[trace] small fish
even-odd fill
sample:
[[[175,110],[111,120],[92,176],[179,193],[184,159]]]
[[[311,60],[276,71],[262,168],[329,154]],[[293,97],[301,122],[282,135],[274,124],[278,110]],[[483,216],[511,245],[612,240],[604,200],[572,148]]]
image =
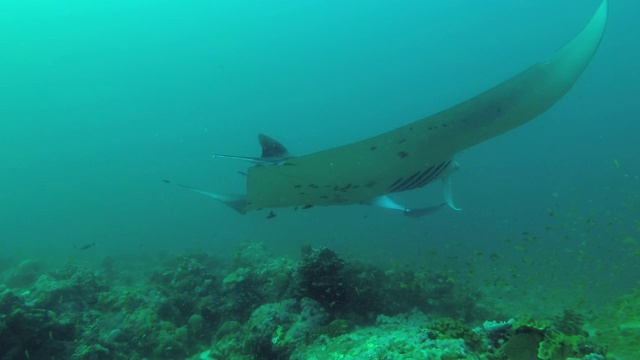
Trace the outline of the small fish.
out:
[[[620,161],[616,159],[614,159],[613,162],[616,168],[620,168],[621,166]]]
[[[275,215],[274,211],[270,211],[270,212],[267,216],[266,218],[269,219],[275,218],[276,217],[276,213]]]
[[[94,242],[92,243],[88,243],[80,247],[79,246],[79,250],[86,250],[95,246],[97,244]]]

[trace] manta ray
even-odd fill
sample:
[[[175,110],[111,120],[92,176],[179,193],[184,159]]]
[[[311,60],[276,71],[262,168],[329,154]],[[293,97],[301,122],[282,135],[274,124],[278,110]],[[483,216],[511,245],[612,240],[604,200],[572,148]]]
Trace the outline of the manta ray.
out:
[[[301,156],[292,156],[281,143],[263,134],[258,135],[262,151],[261,157],[252,157],[215,154],[214,158],[227,158],[248,161],[254,164],[244,174],[246,181],[246,194],[233,196],[216,193],[185,185],[181,186],[216,199],[242,214],[266,208],[292,207],[306,209],[316,206],[367,204],[401,211],[407,216],[423,216],[447,206],[459,211],[452,201],[450,175],[459,167],[453,157],[461,151],[523,125],[546,111],[569,91],[588,65],[598,47],[606,27],[608,6],[607,0],[603,0],[587,25],[577,36],[548,59],[538,63],[507,80],[469,99],[447,109],[382,134],[353,143]],[[421,188],[437,180],[443,180],[445,201],[435,206],[412,209],[395,202],[387,195]],[[272,210],[268,217],[275,216]]]

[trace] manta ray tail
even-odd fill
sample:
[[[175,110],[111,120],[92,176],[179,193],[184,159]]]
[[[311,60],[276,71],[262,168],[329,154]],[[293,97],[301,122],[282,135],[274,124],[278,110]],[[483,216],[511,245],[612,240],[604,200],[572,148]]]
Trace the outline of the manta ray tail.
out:
[[[176,185],[183,188],[199,193],[212,198],[228,206],[236,211],[241,214],[246,214],[246,201],[245,196],[239,195],[227,195],[215,193],[191,186],[177,183]],[[167,180],[162,180],[167,183],[172,183]]]

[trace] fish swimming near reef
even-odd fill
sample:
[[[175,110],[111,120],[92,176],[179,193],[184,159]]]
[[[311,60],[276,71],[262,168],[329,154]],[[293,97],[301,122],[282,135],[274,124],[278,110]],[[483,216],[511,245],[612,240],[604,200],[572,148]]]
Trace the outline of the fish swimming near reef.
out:
[[[80,250],[86,250],[91,248],[95,246],[97,244],[94,242],[90,243],[87,243],[83,245],[78,247],[74,245],[74,247],[78,248]]]
[[[217,158],[228,158],[248,161],[254,164],[246,173],[246,194],[234,196],[204,190],[185,185],[181,186],[218,200],[242,214],[265,208],[294,207],[303,209],[318,206],[365,204],[398,210],[409,216],[422,216],[441,209],[445,204],[456,210],[451,194],[450,174],[458,168],[454,158],[457,153],[527,123],[549,109],[569,91],[588,65],[599,45],[606,26],[608,6],[607,0],[603,0],[587,25],[577,36],[548,59],[537,64],[486,91],[450,108],[385,133],[357,142],[301,156],[292,156],[282,144],[265,135],[258,136],[263,151],[260,157],[213,155]],[[421,188],[440,179],[444,184],[445,203],[436,206],[411,209],[395,202],[387,195]]]

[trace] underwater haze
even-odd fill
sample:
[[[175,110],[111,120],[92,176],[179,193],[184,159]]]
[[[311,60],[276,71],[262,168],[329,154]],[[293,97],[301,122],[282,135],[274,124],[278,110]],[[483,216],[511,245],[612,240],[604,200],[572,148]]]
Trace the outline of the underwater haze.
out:
[[[453,268],[499,296],[528,298],[534,311],[574,304],[601,304],[638,287],[640,265],[640,159],[638,155],[640,60],[640,4],[630,0],[611,1],[608,27],[598,53],[572,90],[554,107],[529,124],[458,154],[460,169],[453,177],[453,195],[462,212],[446,210],[416,220],[388,210],[365,206],[317,207],[308,210],[276,209],[276,218],[267,219],[268,210],[242,215],[211,199],[166,183],[165,179],[225,193],[243,193],[247,163],[211,158],[214,153],[259,156],[258,132],[278,140],[297,156],[361,140],[398,127],[461,102],[548,57],[579,33],[600,2],[595,0],[479,1],[470,0],[392,1],[201,1],[83,1],[5,0],[0,13],[0,259],[3,268],[27,259],[97,263],[105,257],[124,258],[194,251],[228,255],[242,242],[263,242],[270,251],[283,256],[298,255],[301,246],[328,247],[345,256],[393,266]],[[439,184],[395,197],[415,207],[442,202]]]

